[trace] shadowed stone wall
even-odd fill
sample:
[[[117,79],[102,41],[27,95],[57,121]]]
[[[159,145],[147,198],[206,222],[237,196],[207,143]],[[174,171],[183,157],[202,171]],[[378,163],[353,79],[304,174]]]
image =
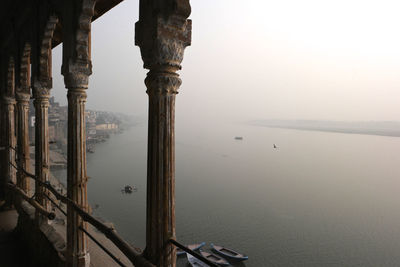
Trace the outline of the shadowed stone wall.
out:
[[[17,208],[19,214],[18,223],[15,232],[20,240],[26,247],[25,253],[29,253],[26,256],[32,259],[31,266],[41,266],[62,267],[66,267],[66,261],[64,255],[66,247],[64,238],[50,225],[42,222],[38,228],[35,219],[35,208],[25,201],[23,201]],[[21,256],[25,256],[22,252],[21,251]]]

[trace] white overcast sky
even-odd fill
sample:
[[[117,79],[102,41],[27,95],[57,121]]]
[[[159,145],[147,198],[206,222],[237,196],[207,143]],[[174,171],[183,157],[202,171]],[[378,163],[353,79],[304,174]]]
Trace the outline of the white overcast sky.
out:
[[[400,1],[378,0],[245,0],[191,0],[193,25],[192,46],[187,48],[180,73],[183,83],[177,96],[176,120],[203,120],[302,119],[353,120],[400,120]],[[134,24],[138,19],[138,0],[126,0],[93,23],[92,28],[92,52],[93,70],[88,91],[87,108],[122,112],[142,116],[147,114],[147,98],[144,80],[147,71],[143,69],[139,48],[134,45]],[[61,62],[61,45],[53,50],[53,94],[59,102],[66,103],[66,92],[60,72]]]

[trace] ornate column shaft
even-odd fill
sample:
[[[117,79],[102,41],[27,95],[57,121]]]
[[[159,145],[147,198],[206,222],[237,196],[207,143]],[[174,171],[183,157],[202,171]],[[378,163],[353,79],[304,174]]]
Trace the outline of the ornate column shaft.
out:
[[[5,115],[5,133],[4,131],[5,137],[5,145],[6,155],[5,178],[6,178],[4,182],[6,183],[10,181],[16,184],[16,171],[14,167],[9,163],[15,164],[15,152],[14,148],[16,147],[15,128],[15,105],[16,103],[14,98],[5,96],[3,99],[3,111]]]
[[[5,197],[5,193],[6,173],[7,171],[5,167],[7,162],[5,154],[6,154],[6,139],[5,141],[6,115],[4,109],[4,104],[2,100],[4,96],[0,96],[0,164],[0,206],[4,203]]]
[[[67,174],[67,196],[71,199],[84,210],[88,211],[87,192],[86,142],[85,104],[87,96],[86,91],[91,73],[90,46],[91,22],[94,14],[95,0],[78,1],[80,6],[80,12],[76,12],[70,8],[71,13],[67,10],[68,19],[63,20],[63,28],[65,35],[63,35],[63,59],[62,70],[65,85],[68,90],[68,152],[67,161],[68,165]],[[87,236],[79,228],[87,229],[87,225],[71,206],[67,206],[67,265],[75,267],[85,267],[90,265],[90,256],[88,250]]]
[[[136,26],[136,44],[140,47],[145,69],[149,69],[145,82],[149,99],[148,136],[147,183],[147,211],[146,234],[146,248],[144,254],[154,265],[165,267],[176,266],[176,248],[167,241],[175,238],[175,137],[174,133],[175,127],[175,97],[181,84],[181,80],[176,72],[180,69],[185,47],[190,45],[191,35],[191,21],[186,19],[190,13],[190,6],[188,1],[184,0],[176,3],[175,9],[169,10],[161,10],[166,13],[156,14],[149,9],[155,8],[141,0],[141,10],[140,19]]]
[[[18,92],[17,93],[17,108],[18,128],[17,139],[18,165],[24,169],[29,172],[30,164],[29,138],[29,105],[30,95]],[[17,171],[17,185],[27,193],[29,192],[30,187],[29,178],[21,171]]]
[[[33,89],[34,95],[35,117],[35,174],[41,182],[48,182],[49,180],[50,161],[49,156],[49,139],[48,118],[49,98],[50,94],[49,91],[50,89],[36,85]],[[36,182],[35,185],[35,190],[36,200],[45,208],[49,210],[50,208],[48,199],[43,195],[48,194],[47,190]],[[38,213],[36,215],[37,218],[46,221],[44,220],[48,220]]]
[[[85,111],[85,105],[87,96],[86,91],[88,87],[88,70],[84,67],[70,66],[69,72],[73,69],[76,71],[64,73],[65,84],[68,90],[68,151],[67,161],[68,165],[67,174],[67,196],[83,209],[88,211],[87,190],[86,148],[86,134]],[[68,206],[67,213],[67,234],[68,266],[89,266],[90,260],[86,235],[78,228],[81,227],[87,230],[87,225],[75,211],[71,206]]]

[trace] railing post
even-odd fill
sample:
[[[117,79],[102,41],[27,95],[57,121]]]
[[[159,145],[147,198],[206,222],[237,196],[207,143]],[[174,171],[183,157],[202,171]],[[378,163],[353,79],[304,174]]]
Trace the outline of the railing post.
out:
[[[49,103],[50,89],[46,87],[39,83],[35,83],[33,87],[34,100],[35,112],[35,174],[41,182],[48,182],[49,180],[50,161],[49,156],[49,142],[48,119],[48,111]],[[37,202],[41,205],[46,209],[49,210],[49,203],[48,199],[43,194],[48,194],[47,190],[43,187],[37,182],[35,184],[35,193]],[[47,221],[47,219],[38,213],[36,213],[37,220]]]
[[[191,44],[191,21],[187,19],[191,12],[189,0],[173,1],[167,0],[162,9],[155,2],[140,0],[140,17],[136,25],[136,45],[140,46],[142,58],[144,62],[144,68],[149,69],[145,82],[149,98],[148,131],[147,189],[146,247],[144,256],[157,266],[164,267],[176,266],[176,248],[169,243],[169,239],[175,239],[175,138],[174,134],[175,114],[175,97],[181,84],[181,80],[177,72],[181,67],[185,47]]]
[[[30,164],[29,137],[29,119],[28,121],[29,105],[30,95],[28,94],[17,92],[17,111],[18,131],[17,136],[18,166],[29,172]],[[30,185],[29,181],[24,172],[20,170],[17,173],[17,185],[27,193],[29,193]]]

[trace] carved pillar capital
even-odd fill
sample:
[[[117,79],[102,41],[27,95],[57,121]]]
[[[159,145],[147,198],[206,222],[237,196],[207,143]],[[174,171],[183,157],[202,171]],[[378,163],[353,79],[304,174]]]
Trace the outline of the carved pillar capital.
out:
[[[64,81],[66,88],[71,89],[75,88],[88,89],[89,77],[92,73],[92,64],[90,60],[80,60],[69,60],[67,64],[63,64],[62,69],[62,75],[64,75]]]
[[[16,104],[16,102],[15,98],[6,96],[3,96],[2,100],[3,104],[4,104],[8,106],[12,105],[11,106]]]
[[[142,58],[144,63],[144,67],[150,70],[145,81],[148,95],[166,95],[177,94],[181,83],[179,76],[176,72],[181,69],[181,63],[183,59],[185,48],[191,44],[191,20],[187,20],[187,17],[190,13],[190,4],[189,6],[189,12],[177,12],[181,10],[187,10],[187,8],[177,9],[175,13],[170,14],[166,16],[162,13],[158,14],[155,18],[151,17],[142,16],[140,21],[136,22],[136,28],[135,43],[140,47]]]
[[[26,93],[20,92],[17,91],[16,95],[16,99],[18,103],[22,103],[27,104],[29,105],[30,95]]]
[[[139,21],[136,23],[135,44],[140,47],[142,57],[144,64],[144,68],[152,70],[157,69],[174,72],[180,69],[184,54],[184,49],[191,44],[191,20],[186,20],[186,18],[175,15],[166,18],[160,14],[154,21]]]
[[[155,72],[150,71],[147,75],[145,82],[147,88],[146,92],[150,95],[148,96],[165,95],[173,95],[178,93],[178,90],[182,82],[177,73],[162,73],[162,74]]]
[[[34,88],[33,86],[33,93],[34,101],[37,102],[39,100],[48,100],[50,96],[50,88],[48,87],[39,86],[35,86]]]
[[[35,111],[39,110],[40,109],[46,109],[46,113],[50,105],[49,101],[49,97],[47,94],[45,97],[37,98],[34,99],[33,103],[35,107]],[[36,120],[37,122],[38,118],[38,117],[36,117]],[[47,121],[47,117],[43,119],[46,119]],[[39,114],[35,115],[37,116]]]
[[[74,89],[69,89],[67,94],[68,102],[68,103],[73,104],[78,104],[85,103],[87,98],[87,94],[85,89],[84,89],[72,88]]]

